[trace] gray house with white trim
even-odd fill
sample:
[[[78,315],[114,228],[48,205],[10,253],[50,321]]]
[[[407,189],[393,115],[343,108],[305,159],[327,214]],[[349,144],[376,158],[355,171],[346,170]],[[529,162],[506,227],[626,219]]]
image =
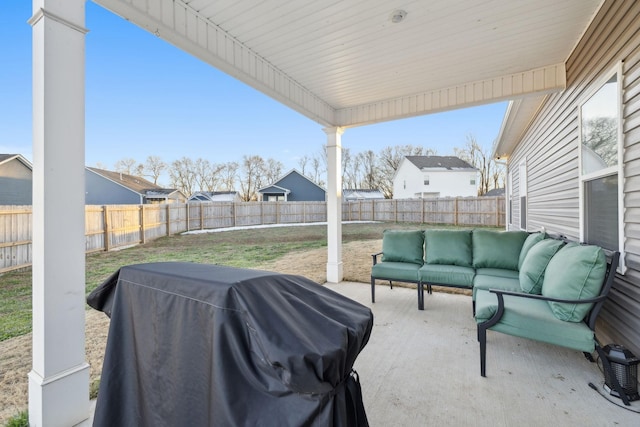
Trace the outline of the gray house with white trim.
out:
[[[31,205],[32,201],[32,164],[25,158],[19,154],[0,154],[0,206],[5,205]]]
[[[273,183],[258,190],[261,201],[326,201],[326,190],[319,186],[308,178],[296,170],[293,169]]]

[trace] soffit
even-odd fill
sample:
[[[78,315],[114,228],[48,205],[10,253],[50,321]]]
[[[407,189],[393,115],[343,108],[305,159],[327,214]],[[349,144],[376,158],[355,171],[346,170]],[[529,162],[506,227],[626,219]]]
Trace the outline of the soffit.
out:
[[[603,0],[492,0],[476,1],[460,0],[398,1],[378,0],[356,1],[273,0],[94,0],[118,14],[325,125],[351,126],[508,99],[560,90],[565,86],[564,63],[600,6]],[[389,18],[395,9],[406,10],[407,16],[401,23],[393,24]]]

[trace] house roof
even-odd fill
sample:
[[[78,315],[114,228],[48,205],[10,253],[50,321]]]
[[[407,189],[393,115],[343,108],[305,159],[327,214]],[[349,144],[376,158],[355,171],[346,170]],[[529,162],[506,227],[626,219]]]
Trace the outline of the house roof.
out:
[[[258,192],[262,193],[268,191],[271,187],[275,187],[280,190],[285,190],[289,193],[289,190],[285,188],[278,185],[280,182],[290,175],[294,174],[308,181],[312,184],[321,189],[321,190],[326,192],[326,190],[298,171],[294,168],[279,178],[274,182],[258,190]]]
[[[420,169],[445,169],[449,170],[460,169],[466,169],[477,170],[476,168],[467,162],[455,156],[405,156],[406,159]]]
[[[481,2],[438,0],[391,3],[387,0],[372,0],[364,2],[320,2],[312,0],[208,0],[135,2],[120,0],[94,0],[99,4],[172,44],[255,88],[325,126],[349,127],[530,96],[539,96],[566,88],[565,62],[604,0],[537,0],[533,1],[489,0]],[[401,15],[396,8],[407,12],[398,24],[393,17]]]
[[[491,190],[481,196],[485,197],[491,197],[504,196],[505,194],[505,188],[495,188]]]
[[[18,154],[0,154],[0,164],[16,159],[22,163],[27,167],[32,170],[33,168],[32,164],[25,158],[22,155]]]
[[[234,200],[234,198],[238,197],[238,191],[197,191],[192,194],[189,198],[190,201],[196,201],[194,200],[205,201],[229,201]]]
[[[165,188],[146,180],[143,178],[119,172],[105,170],[93,167],[87,167],[86,169],[114,182],[135,192],[150,198],[163,198],[170,194],[178,191],[179,190]]]

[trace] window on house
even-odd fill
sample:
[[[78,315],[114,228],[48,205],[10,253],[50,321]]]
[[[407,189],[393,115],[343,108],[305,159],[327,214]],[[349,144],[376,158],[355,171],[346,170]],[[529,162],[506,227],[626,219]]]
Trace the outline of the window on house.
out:
[[[424,185],[427,186],[429,185],[429,176],[427,175],[425,175],[424,180]]]
[[[620,114],[621,102],[619,71],[615,71],[580,107],[580,139],[581,219],[582,235],[580,240],[601,246],[607,249],[621,251],[622,234],[620,224],[622,224],[620,204],[622,200],[622,189],[620,168],[622,153]]]
[[[406,180],[404,180],[403,183],[403,189],[406,189]]]
[[[525,230],[527,229],[527,175],[526,162],[524,161],[519,164],[519,182],[520,216],[520,229]]]
[[[475,177],[471,177],[470,180],[470,185],[474,185],[475,187],[476,183],[476,179]]]

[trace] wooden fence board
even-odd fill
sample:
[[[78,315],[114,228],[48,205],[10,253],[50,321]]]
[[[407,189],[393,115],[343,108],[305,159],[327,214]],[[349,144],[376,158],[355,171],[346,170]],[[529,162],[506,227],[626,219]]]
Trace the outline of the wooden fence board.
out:
[[[164,236],[192,230],[271,224],[309,223],[326,222],[326,202],[215,202],[207,203],[143,205],[85,206],[85,252],[106,251],[143,243]],[[458,198],[389,200],[367,200],[342,202],[342,221],[370,221],[442,224],[464,226],[492,226],[505,227],[505,197]],[[0,206],[0,273],[29,266],[32,258],[32,223],[31,206]]]

